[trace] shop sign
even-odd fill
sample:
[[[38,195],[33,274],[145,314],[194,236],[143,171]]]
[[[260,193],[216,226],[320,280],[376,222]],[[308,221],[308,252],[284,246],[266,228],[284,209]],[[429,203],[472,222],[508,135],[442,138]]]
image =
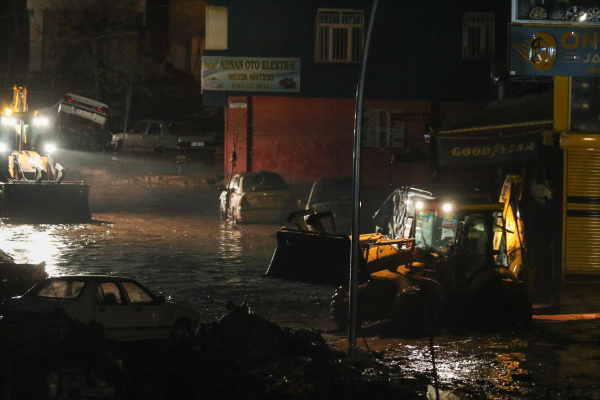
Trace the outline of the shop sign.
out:
[[[510,26],[509,70],[511,75],[575,76],[600,77],[600,50],[598,46],[598,39],[600,28],[589,27],[514,26]]]
[[[488,138],[451,138],[437,137],[439,165],[488,164],[504,163],[536,160],[540,158],[542,142],[542,134],[538,132],[528,134]]]
[[[300,58],[271,58],[208,56],[202,56],[202,90],[250,91],[291,92],[300,92]]]

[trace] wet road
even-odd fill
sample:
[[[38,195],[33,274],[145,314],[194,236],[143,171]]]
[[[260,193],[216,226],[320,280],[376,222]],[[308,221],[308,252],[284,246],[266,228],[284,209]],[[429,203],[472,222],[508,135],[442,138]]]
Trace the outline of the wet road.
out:
[[[0,233],[1,248],[21,263],[46,261],[48,275],[75,274],[116,274],[135,278],[153,291],[193,305],[202,311],[203,321],[210,321],[223,313],[225,301],[232,300],[240,304],[246,297],[254,312],[267,318],[289,326],[309,324],[323,330],[332,344],[342,350],[348,349],[345,336],[331,331],[333,324],[328,318],[332,288],[272,280],[263,277],[276,245],[275,236],[278,225],[236,225],[218,217],[218,185],[212,183],[218,174],[216,168],[197,164],[177,164],[172,161],[149,158],[115,158],[110,155],[65,152],[56,156],[68,171],[70,179],[87,181],[91,184],[90,202],[94,223],[79,225],[2,225]],[[493,399],[568,398],[600,398],[600,320],[566,322],[537,322],[522,331],[483,335],[475,334],[445,334],[434,339],[437,379],[445,388],[459,391],[468,397]],[[434,377],[428,340],[408,340],[368,337],[359,340],[358,347],[382,352],[388,365],[402,375],[433,381]]]

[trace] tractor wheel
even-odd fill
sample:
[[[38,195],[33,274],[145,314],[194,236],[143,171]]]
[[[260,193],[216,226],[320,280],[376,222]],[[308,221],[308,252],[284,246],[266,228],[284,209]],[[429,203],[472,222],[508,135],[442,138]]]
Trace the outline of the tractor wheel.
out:
[[[414,286],[405,290],[397,295],[391,306],[390,315],[391,320],[400,332],[409,337],[420,337],[435,332],[441,324],[441,320],[443,303],[443,292],[437,283],[427,280],[417,280]]]
[[[523,316],[523,310],[526,309],[515,292],[505,285],[503,281],[492,281],[482,286],[475,295],[474,305],[475,305],[474,314],[471,321],[476,329],[485,331],[513,329],[518,326]]]

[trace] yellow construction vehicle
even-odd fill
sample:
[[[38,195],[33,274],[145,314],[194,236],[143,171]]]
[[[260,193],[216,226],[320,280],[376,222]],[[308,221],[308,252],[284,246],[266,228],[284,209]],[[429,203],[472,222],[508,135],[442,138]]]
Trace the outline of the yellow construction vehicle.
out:
[[[35,148],[35,127],[45,123],[37,111],[30,112],[27,103],[27,88],[14,86],[13,102],[1,118],[0,133],[0,150],[3,154],[0,177],[0,217],[19,223],[85,223],[91,220],[88,198],[90,187],[82,182],[64,182],[65,170],[61,165],[55,162],[51,154],[56,148],[50,140],[38,141],[36,146],[44,148]]]
[[[481,198],[449,196],[410,188],[400,188],[390,196],[376,215],[378,219],[376,233],[360,236],[362,256],[359,261],[358,316],[360,322],[384,320],[391,322],[393,326],[421,334],[435,326],[494,327],[500,324],[512,327],[531,320],[530,287],[534,271],[524,241],[523,224],[518,208],[521,186],[519,176],[507,176],[499,201],[480,202]],[[341,328],[348,323],[348,292],[350,256],[350,237],[328,234],[324,232],[282,228],[277,233],[278,245],[266,275],[277,278],[340,285],[333,297],[332,310],[334,319]]]

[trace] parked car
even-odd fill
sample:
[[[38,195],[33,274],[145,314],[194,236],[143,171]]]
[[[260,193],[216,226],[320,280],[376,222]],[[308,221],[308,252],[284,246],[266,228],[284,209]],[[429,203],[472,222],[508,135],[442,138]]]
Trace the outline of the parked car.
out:
[[[201,156],[214,160],[215,154],[222,153],[224,132],[223,124],[217,119],[208,118],[203,120],[185,121],[141,120],[129,132],[113,134],[111,144],[116,152],[139,153],[149,153],[157,155],[176,154],[180,155]]]
[[[295,196],[282,176],[274,172],[261,171],[237,174],[233,177],[220,197],[220,211],[223,218],[230,216],[236,223],[251,222],[260,222],[279,221],[286,217],[290,212],[295,211]]]
[[[315,213],[331,211],[334,215],[336,232],[349,234],[351,230],[353,207],[353,177],[342,177],[340,178],[324,178],[314,181],[304,209],[311,210]],[[331,233],[333,227],[328,226],[327,229]],[[309,218],[308,214],[305,219]]]
[[[3,300],[0,312],[3,324],[15,325],[18,331],[48,333],[47,330],[61,330],[68,329],[68,324],[74,321],[98,328],[102,331],[105,338],[117,340],[166,339],[170,338],[175,340],[188,338],[197,331],[200,320],[200,312],[191,307],[166,301],[164,296],[156,296],[133,279],[111,276],[89,275],[71,275],[48,278],[42,281],[27,291],[24,295]]]

